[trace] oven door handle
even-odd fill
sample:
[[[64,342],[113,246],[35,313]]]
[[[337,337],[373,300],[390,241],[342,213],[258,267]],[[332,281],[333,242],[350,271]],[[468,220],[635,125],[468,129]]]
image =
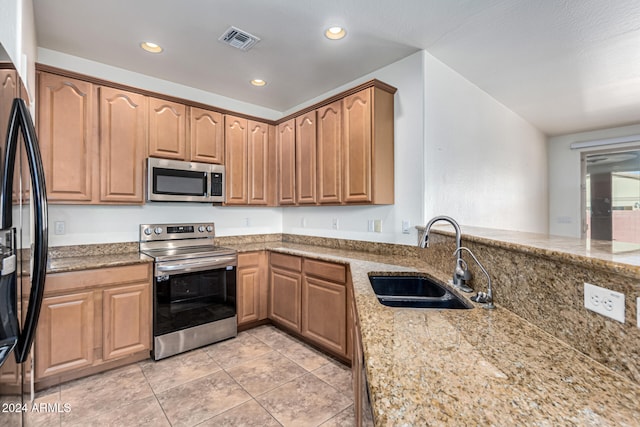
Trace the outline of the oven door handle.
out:
[[[168,275],[172,275],[218,269],[228,267],[235,267],[237,264],[237,256],[228,256],[226,257],[219,257],[202,259],[195,261],[190,261],[186,260],[175,263],[165,265],[158,263],[155,268],[156,276]]]

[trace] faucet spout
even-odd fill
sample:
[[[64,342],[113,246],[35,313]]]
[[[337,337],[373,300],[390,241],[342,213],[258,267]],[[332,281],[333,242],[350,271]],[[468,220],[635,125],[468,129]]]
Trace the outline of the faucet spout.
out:
[[[456,220],[448,216],[442,215],[432,218],[425,227],[425,230],[419,243],[419,247],[424,248],[429,246],[429,239],[430,231],[434,223],[440,221],[444,221],[450,223],[454,227],[456,235],[456,252],[453,254],[456,255],[456,262],[452,281],[454,286],[465,292],[472,292],[472,289],[465,283],[472,278],[467,266],[466,262],[462,259],[460,250],[461,246],[461,230],[459,225]]]

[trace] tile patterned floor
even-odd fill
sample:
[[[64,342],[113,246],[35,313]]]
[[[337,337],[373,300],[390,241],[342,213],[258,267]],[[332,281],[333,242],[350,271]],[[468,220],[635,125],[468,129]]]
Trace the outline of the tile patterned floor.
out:
[[[354,426],[354,419],[350,368],[271,326],[262,326],[239,334],[236,338],[156,362],[149,360],[60,385],[37,394],[36,403],[67,403],[72,406],[69,413],[27,413],[26,426],[297,426]]]

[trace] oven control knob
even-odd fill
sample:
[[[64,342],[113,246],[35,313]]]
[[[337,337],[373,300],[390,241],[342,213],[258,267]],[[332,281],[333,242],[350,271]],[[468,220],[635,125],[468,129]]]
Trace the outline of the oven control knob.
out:
[[[207,232],[212,232],[213,230],[213,226],[209,225],[206,228]]]
[[[154,231],[156,235],[160,235],[163,231],[164,230],[160,227],[156,227],[154,230]]]
[[[200,232],[204,232],[205,231],[205,227],[202,225],[201,224],[198,228],[199,233]]]
[[[144,230],[144,234],[148,236],[152,234],[153,230],[150,228],[145,228]]]

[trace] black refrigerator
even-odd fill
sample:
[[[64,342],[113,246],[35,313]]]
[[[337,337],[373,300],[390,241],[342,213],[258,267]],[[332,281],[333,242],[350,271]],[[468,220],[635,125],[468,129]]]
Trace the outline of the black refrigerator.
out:
[[[26,102],[18,96],[26,93],[15,70],[0,66],[0,120],[1,144],[0,239],[0,410],[0,425],[23,426],[33,390],[31,386],[33,362],[31,348],[34,340],[44,292],[48,248],[47,205],[44,173],[34,125]],[[6,95],[13,93],[13,97]]]

